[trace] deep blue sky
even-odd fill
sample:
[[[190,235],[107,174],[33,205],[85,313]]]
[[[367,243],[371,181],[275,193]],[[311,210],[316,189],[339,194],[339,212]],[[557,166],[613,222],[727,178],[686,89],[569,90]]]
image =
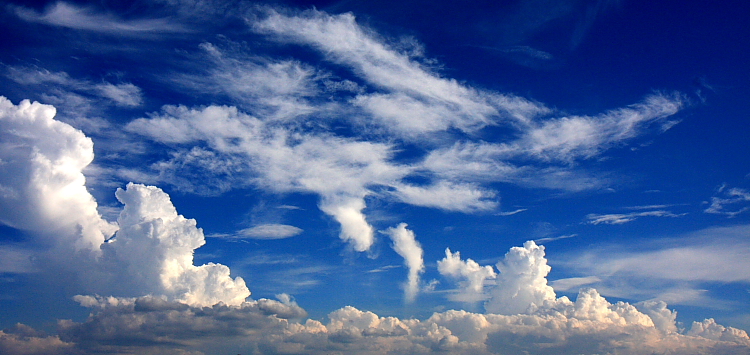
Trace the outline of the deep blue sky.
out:
[[[17,322],[45,330],[84,353],[98,348],[56,321],[69,318],[84,328],[92,307],[73,295],[126,297],[157,296],[198,307],[240,300],[243,286],[224,291],[231,279],[206,263],[223,264],[253,292],[247,301],[292,297],[310,318],[327,324],[329,313],[348,305],[383,316],[423,319],[454,308],[477,313],[515,314],[500,305],[509,282],[496,264],[515,265],[506,252],[531,240],[545,248],[546,260],[529,258],[526,268],[550,264],[550,274],[534,274],[556,292],[521,277],[519,283],[547,301],[564,295],[575,301],[580,289],[593,288],[611,303],[622,301],[644,310],[648,301],[663,301],[676,313],[677,328],[690,329],[692,322],[712,318],[724,326],[750,330],[750,159],[748,98],[750,94],[750,6],[742,1],[543,1],[291,1],[251,2],[187,1],[3,2],[0,11],[0,94],[4,97],[0,192],[0,323],[7,340]],[[205,237],[193,235],[180,218],[160,244],[144,239],[146,227],[125,228],[131,217],[171,220],[147,201],[164,201],[133,187],[115,197],[130,182],[157,187],[169,196],[178,214],[195,221]],[[23,100],[55,106],[57,124],[20,124],[11,117],[52,117],[24,107]],[[446,248],[479,264],[462,276],[448,271]],[[474,290],[470,278],[481,272],[480,265],[492,270]],[[139,212],[120,214],[129,192]],[[86,135],[93,143],[93,161],[87,160]],[[482,345],[492,354],[492,336]],[[38,153],[54,163],[39,163]]]

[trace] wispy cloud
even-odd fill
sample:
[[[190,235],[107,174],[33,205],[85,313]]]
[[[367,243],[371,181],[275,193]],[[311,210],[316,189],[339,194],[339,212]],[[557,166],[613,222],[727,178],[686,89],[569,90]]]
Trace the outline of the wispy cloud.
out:
[[[709,207],[704,210],[705,213],[726,215],[727,217],[732,218],[740,214],[750,210],[750,190],[735,187],[733,188],[727,188],[726,184],[724,184],[717,190],[717,195],[712,197],[710,203]]]
[[[12,7],[17,16],[27,21],[67,28],[109,34],[119,36],[146,37],[158,34],[192,32],[187,27],[172,22],[166,18],[138,19],[122,19],[110,14],[95,10],[91,7],[87,8],[60,1],[47,7],[43,13],[38,13],[34,10],[18,6]]]
[[[519,209],[517,209],[513,211],[499,212],[498,215],[503,216],[510,216],[523,212],[527,211],[527,209],[523,208]]]
[[[568,235],[563,235],[552,237],[546,237],[533,240],[537,243],[541,243],[548,242],[565,239],[577,237],[577,234],[572,234]]]
[[[586,277],[595,277],[602,280],[594,285],[604,293],[618,297],[633,298],[647,298],[668,297],[672,303],[695,304],[705,301],[702,305],[706,306],[718,301],[709,299],[704,292],[700,292],[701,284],[708,282],[743,283],[750,282],[750,261],[745,257],[750,251],[750,246],[745,237],[750,229],[746,224],[737,226],[710,228],[673,239],[654,239],[637,251],[633,246],[619,245],[610,245],[590,248],[584,252],[569,255],[557,261],[560,267]]]
[[[688,213],[679,214],[675,214],[671,212],[663,210],[657,210],[653,211],[634,212],[623,214],[590,214],[586,216],[588,223],[596,225],[601,224],[605,224],[618,225],[634,221],[641,217],[669,217],[674,218],[686,215]]]

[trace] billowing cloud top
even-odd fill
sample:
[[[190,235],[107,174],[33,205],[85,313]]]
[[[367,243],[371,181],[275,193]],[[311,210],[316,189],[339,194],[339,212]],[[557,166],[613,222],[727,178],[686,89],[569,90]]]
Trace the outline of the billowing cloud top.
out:
[[[17,21],[130,44],[159,47],[167,37],[192,43],[175,51],[183,60],[161,65],[171,69],[155,74],[145,69],[140,82],[124,81],[125,74],[111,72],[98,81],[26,64],[2,65],[2,74],[20,87],[39,92],[45,104],[24,100],[16,104],[0,95],[0,225],[21,236],[0,246],[0,273],[25,275],[41,289],[61,290],[59,295],[40,292],[44,296],[71,299],[89,310],[88,318],[59,320],[52,336],[21,323],[0,331],[0,354],[208,354],[221,352],[271,354],[427,354],[750,354],[750,339],[745,331],[706,319],[685,327],[662,299],[634,303],[608,301],[609,293],[585,286],[606,283],[606,273],[636,278],[659,266],[654,276],[674,283],[701,281],[747,282],[746,271],[729,270],[720,277],[704,272],[728,256],[740,266],[747,244],[735,243],[735,252],[718,251],[722,242],[662,249],[651,253],[610,253],[606,260],[592,252],[572,261],[587,275],[548,282],[550,271],[545,246],[531,240],[512,248],[492,266],[466,258],[468,243],[419,235],[399,219],[410,214],[388,214],[376,208],[395,206],[506,218],[530,209],[514,207],[498,212],[505,185],[573,192],[603,187],[603,178],[578,166],[646,134],[666,131],[689,100],[680,92],[652,92],[636,103],[598,113],[571,113],[511,93],[501,93],[447,77],[413,39],[392,40],[359,23],[353,13],[333,14],[317,10],[297,11],[259,6],[224,15],[248,37],[266,47],[231,36],[206,36],[185,23],[209,25],[201,11],[189,12],[182,2],[164,2],[155,7],[181,10],[173,18],[122,16],[60,1],[40,11],[17,6],[5,7]],[[418,318],[387,316],[344,304],[316,320],[284,290],[273,299],[252,299],[244,261],[230,258],[227,265],[205,261],[224,252],[194,254],[207,243],[200,223],[177,212],[182,194],[209,199],[237,189],[276,196],[312,196],[321,214],[332,223],[345,250],[347,275],[354,273],[362,252],[371,260],[386,252],[402,259],[407,274],[392,284],[402,286],[407,309],[424,298],[447,300],[475,311],[432,308],[429,316]],[[241,227],[209,235],[213,242],[242,241],[253,253],[272,243],[305,243],[305,238],[321,234],[304,221],[287,222],[279,211],[261,222],[245,215]],[[618,227],[641,218],[685,216],[654,205],[634,212],[587,215],[580,227]],[[750,198],[746,189],[721,187],[702,211],[731,218],[742,215]],[[523,45],[505,49],[550,61],[552,54]],[[430,259],[427,246],[436,240],[457,245],[439,246],[440,260]],[[548,243],[578,235],[546,234],[535,240]],[[96,51],[125,53],[127,49],[103,46]],[[392,263],[371,278],[399,269]],[[392,251],[378,249],[383,239],[390,240]],[[183,105],[180,99],[191,94],[200,98]],[[481,246],[502,255],[493,242]],[[264,50],[287,53],[283,56],[266,55]],[[191,2],[197,8],[211,7],[201,2]]]

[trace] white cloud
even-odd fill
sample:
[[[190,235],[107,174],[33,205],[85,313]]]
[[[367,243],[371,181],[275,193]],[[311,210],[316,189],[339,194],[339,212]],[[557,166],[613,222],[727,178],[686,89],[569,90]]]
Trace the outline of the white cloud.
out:
[[[577,277],[561,279],[556,280],[552,281],[550,286],[556,291],[568,291],[580,289],[581,286],[588,285],[599,282],[602,280],[595,276],[589,276],[587,277]]]
[[[328,136],[317,136],[309,134],[300,134],[291,129],[279,127],[243,113],[232,107],[209,106],[198,110],[181,107],[165,107],[165,115],[135,120],[127,126],[128,130],[148,136],[156,140],[169,143],[188,143],[207,142],[212,150],[225,159],[234,159],[238,157],[249,163],[240,174],[244,184],[253,183],[276,192],[300,191],[317,193],[321,196],[320,209],[341,223],[341,239],[350,243],[356,251],[368,250],[374,241],[372,228],[361,211],[366,207],[364,198],[371,193],[367,186],[380,185],[391,185],[407,173],[407,169],[388,162],[391,154],[389,145]]]
[[[0,165],[0,183],[4,192],[0,201],[0,222],[11,227],[46,234],[55,233],[61,236],[60,240],[74,245],[78,249],[86,249],[97,252],[100,244],[117,229],[102,220],[97,210],[97,204],[86,189],[84,175],[80,172],[94,159],[93,142],[80,131],[54,119],[56,111],[54,107],[26,101],[14,105],[4,97],[0,97],[0,158],[4,163]]]
[[[132,107],[136,107],[142,105],[142,92],[140,88],[130,83],[118,84],[105,83],[101,84],[94,85],[100,96],[111,99],[117,106]]]
[[[419,290],[420,274],[424,272],[423,250],[420,244],[416,240],[414,232],[406,228],[407,223],[402,223],[394,228],[389,228],[383,232],[393,240],[392,247],[398,254],[404,258],[404,262],[408,269],[408,277],[405,289],[405,297],[408,302],[413,302]]]
[[[246,54],[229,46],[225,48],[209,43],[202,43],[200,47],[204,54],[195,60],[206,63],[190,74],[177,74],[171,79],[179,85],[201,94],[211,93],[225,95],[229,97],[241,107],[265,118],[283,120],[296,119],[325,109],[311,103],[321,91],[320,87],[328,76],[309,65],[293,60],[282,60],[274,61],[267,58]]]
[[[210,263],[200,266],[193,265],[193,251],[206,243],[202,230],[196,227],[196,221],[178,215],[167,194],[155,187],[134,184],[130,183],[125,190],[118,188],[116,196],[125,206],[118,219],[120,228],[110,242],[102,245],[103,255],[101,262],[105,264],[112,284],[121,293],[128,289],[129,294],[140,295],[147,294],[164,295],[191,305],[208,306],[221,302],[232,305],[242,303],[251,294],[242,278],[231,279],[229,267],[219,264]],[[105,289],[101,291],[113,291]]]
[[[540,238],[533,241],[536,243],[541,243],[554,241],[564,239],[573,238],[577,236],[577,234],[571,234],[569,235],[564,235],[552,237],[548,237]]]
[[[697,305],[724,308],[722,301],[714,299],[704,291],[701,285],[706,282],[743,283],[750,282],[750,264],[746,257],[750,251],[750,245],[746,240],[749,227],[745,225],[711,228],[681,236],[675,239],[653,239],[641,249],[636,250],[632,246],[618,245],[608,245],[590,248],[586,251],[575,255],[569,255],[558,260],[559,265],[567,271],[587,277],[596,277],[602,281],[593,283],[603,294],[632,299],[660,299],[675,304]]]
[[[585,217],[590,221],[588,223],[596,225],[601,224],[607,224],[618,225],[634,221],[641,217],[672,217],[672,218],[684,216],[686,214],[675,214],[671,212],[663,210],[656,210],[652,211],[635,212],[624,214],[590,214]]]
[[[440,352],[450,354],[505,354],[509,352],[533,354],[582,354],[605,353],[642,354],[661,353],[684,354],[729,354],[746,353],[750,348],[750,338],[744,330],[718,325],[712,318],[696,323],[684,334],[677,328],[675,312],[668,309],[664,302],[643,302],[634,306],[624,302],[610,303],[594,289],[583,289],[574,303],[566,298],[544,297],[546,302],[525,314],[482,314],[454,310],[436,313],[424,320],[385,317],[349,306],[330,312],[327,323],[304,318],[307,314],[287,294],[278,295],[279,301],[263,299],[230,306],[219,304],[208,307],[194,307],[162,297],[149,296],[132,298],[77,296],[76,301],[93,310],[85,322],[59,321],[59,337],[46,337],[24,326],[24,343],[47,342],[45,349],[49,352],[60,350],[86,352],[183,354],[187,351],[198,353],[235,352],[324,354],[334,352],[366,354],[407,354]],[[546,265],[541,248],[528,241],[524,247],[511,249],[503,263],[511,273],[505,277],[504,285],[520,284],[526,281],[536,290],[540,266]],[[10,347],[18,337],[0,336],[0,343],[14,355],[24,353]],[[520,297],[534,304],[535,300]]]
[[[496,192],[481,184],[507,182],[537,188],[551,188],[577,191],[604,186],[604,179],[573,171],[572,160],[591,157],[640,133],[646,125],[676,113],[681,106],[681,96],[656,94],[635,105],[591,117],[585,116],[542,119],[553,112],[542,105],[524,99],[469,87],[431,71],[417,52],[402,51],[357,22],[351,14],[331,15],[313,10],[290,16],[264,7],[263,14],[250,20],[253,30],[282,42],[307,45],[321,52],[333,64],[349,68],[358,81],[338,78],[326,71],[293,59],[278,61],[246,53],[241,45],[230,43],[224,47],[203,43],[205,73],[172,77],[184,87],[227,95],[240,107],[221,106],[198,107],[166,106],[161,112],[130,122],[126,130],[175,147],[171,158],[152,165],[153,172],[123,170],[123,176],[143,178],[145,183],[166,182],[184,191],[205,194],[218,194],[235,187],[255,186],[274,192],[311,192],[320,196],[320,209],[341,224],[340,237],[358,251],[368,250],[374,242],[373,229],[367,219],[365,198],[395,197],[404,203],[467,213],[490,211],[497,207]],[[503,125],[517,131],[513,141],[501,143],[477,142],[471,134],[489,125]],[[397,156],[404,142],[426,143],[424,154],[401,164]],[[331,80],[347,80],[357,87],[347,95],[330,97],[327,92]],[[191,173],[197,167],[208,183],[197,187]],[[413,175],[425,179],[423,184],[406,183]],[[338,135],[334,125],[342,125],[346,134]],[[527,163],[516,166],[508,161]],[[564,166],[549,166],[550,161]]]
[[[111,106],[133,108],[143,105],[143,92],[139,87],[131,83],[112,83],[104,80],[97,82],[90,80],[73,78],[67,72],[55,72],[34,66],[22,66],[0,65],[4,66],[3,75],[38,94],[38,99],[47,104],[54,105],[58,110],[58,118],[63,120],[86,132],[107,133],[114,137],[118,132],[111,130],[104,131],[105,128],[111,127],[111,123],[98,116],[103,115]],[[133,146],[130,142],[123,142],[119,139],[118,144]]]
[[[494,280],[497,275],[491,266],[481,266],[472,259],[461,260],[459,251],[453,253],[446,247],[445,257],[437,262],[439,274],[460,280],[458,292],[449,294],[449,299],[462,302],[475,302],[487,299],[489,295],[485,294],[484,287],[488,284],[488,280]]]
[[[588,158],[596,155],[601,151],[613,145],[634,137],[638,135],[640,130],[650,123],[662,120],[678,112],[683,105],[681,96],[675,93],[670,95],[658,94],[651,95],[642,102],[628,107],[615,110],[593,117],[582,116],[565,117],[547,121],[527,131],[521,139],[515,144],[523,153],[530,154],[542,159],[568,161],[578,158]]]
[[[97,13],[93,8],[85,8],[59,1],[48,7],[44,13],[40,14],[33,10],[22,7],[12,7],[17,16],[27,21],[68,28],[110,34],[120,36],[144,37],[162,33],[185,33],[190,31],[183,26],[172,23],[166,19],[149,19],[127,20],[118,19],[110,14]]]
[[[231,279],[228,267],[219,264],[193,265],[193,251],[205,243],[202,231],[196,227],[196,222],[178,215],[168,196],[158,188],[129,184],[126,190],[118,189],[116,196],[125,205],[114,226],[99,216],[96,202],[86,188],[84,175],[80,172],[93,160],[93,143],[82,132],[54,119],[55,107],[22,101],[18,106],[0,96],[0,153],[1,165],[0,183],[7,191],[0,198],[0,222],[8,226],[26,231],[43,247],[29,241],[30,252],[35,254],[27,263],[13,262],[7,266],[52,275],[74,275],[72,281],[64,277],[53,278],[50,282],[73,283],[65,286],[69,289],[118,295],[162,295],[194,305],[210,305],[220,302],[236,305],[251,294],[241,278]]]
[[[725,184],[719,188],[718,195],[712,197],[709,207],[704,210],[705,213],[718,214],[722,214],[732,218],[740,214],[750,210],[749,206],[742,206],[750,203],[750,191],[737,187],[727,189]]]
[[[250,228],[242,229],[229,238],[268,239],[280,239],[289,238],[298,235],[303,232],[303,230],[295,226],[280,224],[262,224]]]
[[[486,310],[491,313],[510,314],[533,313],[547,303],[555,300],[555,294],[553,288],[548,286],[546,277],[551,269],[547,264],[544,252],[544,246],[538,246],[532,241],[528,241],[521,247],[512,247],[503,259],[496,264],[499,274],[496,279],[496,286],[490,291],[491,297],[485,305]]]
[[[532,117],[550,112],[547,108],[524,99],[509,95],[479,91],[462,85],[454,80],[442,78],[417,62],[410,54],[397,51],[371,31],[358,25],[352,14],[331,15],[312,10],[293,17],[284,15],[269,9],[265,18],[253,24],[256,31],[274,36],[281,41],[311,45],[326,55],[330,60],[350,67],[360,76],[375,87],[391,91],[390,93],[363,95],[357,97],[354,103],[368,111],[380,125],[406,138],[418,137],[422,134],[454,128],[465,131],[472,131],[510,119],[514,124],[527,122]]]
[[[496,208],[498,203],[492,199],[496,196],[494,192],[471,184],[458,184],[445,181],[440,181],[433,185],[423,187],[403,184],[396,185],[396,191],[393,193],[401,200],[412,205],[419,206],[438,208],[448,211],[456,211],[468,213],[480,211],[488,211]]]

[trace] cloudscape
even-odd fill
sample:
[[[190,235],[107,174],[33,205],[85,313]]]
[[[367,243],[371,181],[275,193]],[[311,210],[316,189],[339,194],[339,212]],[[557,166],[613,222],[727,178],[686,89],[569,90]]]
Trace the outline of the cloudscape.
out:
[[[747,4],[740,2],[648,2],[596,0],[460,2],[394,1],[327,1],[138,0],[132,1],[7,1],[0,4],[0,334],[1,354],[750,354],[750,125],[745,104],[750,93]]]

